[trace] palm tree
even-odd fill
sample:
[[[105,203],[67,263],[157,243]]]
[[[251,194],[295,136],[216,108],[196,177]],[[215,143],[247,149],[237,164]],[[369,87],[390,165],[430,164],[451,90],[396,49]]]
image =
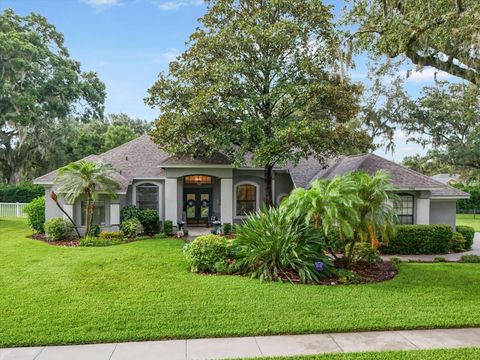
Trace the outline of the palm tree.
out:
[[[355,205],[358,216],[358,222],[355,227],[353,236],[350,243],[345,246],[344,254],[346,265],[350,263],[352,259],[354,246],[358,242],[370,242],[372,248],[377,249],[379,245],[378,238],[380,234],[382,241],[387,241],[394,234],[397,218],[394,210],[391,204],[397,197],[394,193],[395,187],[392,185],[390,175],[384,171],[378,171],[375,175],[371,176],[364,172],[356,172],[347,176],[355,185],[355,192],[361,201]]]
[[[280,205],[285,208],[292,218],[299,219],[304,219],[307,224],[313,225],[315,229],[320,230],[326,243],[328,249],[334,258],[338,258],[328,242],[329,235],[334,229],[338,230],[341,239],[350,238],[354,235],[354,227],[358,220],[358,216],[356,211],[356,207],[361,201],[355,193],[355,185],[349,178],[343,177],[336,177],[331,180],[315,180],[312,184],[311,188],[307,189],[299,188],[293,191],[289,197]]]
[[[90,234],[92,223],[95,203],[98,193],[104,193],[112,196],[116,196],[115,191],[118,187],[118,182],[113,178],[114,170],[112,165],[101,162],[92,162],[81,160],[80,161],[68,164],[68,165],[59,169],[57,177],[55,181],[59,185],[58,192],[63,195],[68,202],[73,203],[82,195],[85,195],[87,199],[87,205],[85,210],[86,228],[86,235]]]

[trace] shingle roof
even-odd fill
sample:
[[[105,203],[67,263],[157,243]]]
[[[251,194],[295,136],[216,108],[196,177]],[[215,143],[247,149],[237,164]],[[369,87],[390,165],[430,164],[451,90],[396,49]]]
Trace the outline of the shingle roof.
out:
[[[313,157],[300,160],[296,166],[289,165],[285,167],[289,172],[296,187],[308,187],[313,179],[328,178],[359,170],[372,174],[379,170],[388,171],[391,175],[393,184],[402,189],[430,189],[432,197],[469,197],[467,193],[456,189],[374,154],[365,154],[363,155],[333,158],[324,164]],[[83,160],[98,161],[103,161],[114,166],[117,172],[115,176],[120,184],[120,191],[125,191],[135,178],[156,178],[165,176],[165,171],[161,166],[184,165],[231,165],[230,161],[226,155],[219,153],[210,158],[173,157],[160,149],[151,139],[149,135],[144,135],[140,137],[99,155],[88,156]],[[37,178],[33,182],[49,184],[53,183],[58,171],[53,171]],[[251,154],[245,156],[246,168],[252,165]]]
[[[150,178],[163,177],[166,171],[158,165],[171,156],[164,152],[150,139],[149,135],[143,135],[131,141],[119,146],[100,155],[89,155],[82,160],[93,161],[103,161],[111,164],[118,172],[114,175],[120,184],[120,191],[125,191],[134,178]],[[35,183],[53,183],[57,175],[57,171],[55,170],[34,180]]]
[[[330,168],[330,166],[334,164],[335,160],[332,160],[326,164],[320,163],[317,159],[312,157],[302,159],[295,165],[287,164],[287,168],[292,178],[292,180],[296,187],[307,187],[314,178],[315,180],[315,176]]]
[[[372,174],[380,170],[387,171],[391,176],[393,184],[400,189],[404,189],[431,190],[431,197],[468,197],[469,194],[444,184],[429,177],[374,154],[363,154],[363,155],[343,157],[332,161],[327,169],[322,169],[309,180],[308,183],[315,179],[323,178],[330,179],[336,176],[355,171],[363,171]]]
[[[207,157],[193,157],[185,156],[177,157],[171,156],[161,162],[161,166],[182,165],[196,166],[196,165],[200,166],[205,165],[231,165],[232,162],[230,160],[227,156],[221,153],[217,152],[213,156]]]

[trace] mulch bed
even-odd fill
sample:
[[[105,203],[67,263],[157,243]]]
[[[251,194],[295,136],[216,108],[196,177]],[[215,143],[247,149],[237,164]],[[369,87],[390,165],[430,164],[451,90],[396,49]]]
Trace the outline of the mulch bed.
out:
[[[372,266],[365,263],[359,263],[353,266],[350,270],[354,272],[358,275],[358,281],[350,283],[346,283],[337,278],[328,278],[322,279],[317,282],[308,282],[308,284],[317,285],[340,285],[363,284],[382,282],[394,278],[397,274],[397,272],[390,262],[383,262],[377,265]],[[293,273],[289,273],[282,277],[284,282],[301,283],[301,282],[297,274]]]
[[[79,246],[79,240],[77,238],[65,241],[48,241],[45,236],[45,234],[33,234],[28,237],[32,239],[41,241],[53,246],[68,247],[75,247]]]

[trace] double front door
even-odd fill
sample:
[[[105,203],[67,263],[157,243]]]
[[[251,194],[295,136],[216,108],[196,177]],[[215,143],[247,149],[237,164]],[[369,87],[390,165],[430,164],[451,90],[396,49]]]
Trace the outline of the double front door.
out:
[[[209,218],[212,214],[212,189],[203,189],[199,188],[195,189],[190,189],[186,188],[184,191],[184,203],[186,215],[187,223],[190,224],[206,224]]]

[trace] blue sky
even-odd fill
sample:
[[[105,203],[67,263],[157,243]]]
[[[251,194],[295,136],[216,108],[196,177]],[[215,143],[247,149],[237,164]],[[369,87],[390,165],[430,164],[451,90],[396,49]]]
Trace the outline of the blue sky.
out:
[[[11,8],[20,15],[36,12],[46,17],[65,37],[65,43],[72,57],[81,62],[83,70],[96,71],[107,86],[106,113],[116,113],[123,112],[135,117],[152,120],[158,115],[158,111],[150,108],[142,102],[147,90],[154,82],[159,72],[167,69],[168,62],[185,48],[185,41],[198,25],[197,19],[204,13],[205,7],[202,0],[0,0],[0,9]],[[381,155],[399,161],[405,156],[426,152],[416,144],[406,143],[403,133],[398,132],[396,136],[396,150],[394,154],[385,154],[383,150],[376,151]],[[432,84],[434,70],[426,68],[422,73],[416,73],[407,80],[405,85],[409,93],[415,97],[423,86]],[[357,58],[357,66],[352,75],[353,81],[366,81],[365,55]],[[328,2],[336,6],[336,12],[341,7],[342,1],[332,1]],[[446,74],[440,78],[450,79]]]

